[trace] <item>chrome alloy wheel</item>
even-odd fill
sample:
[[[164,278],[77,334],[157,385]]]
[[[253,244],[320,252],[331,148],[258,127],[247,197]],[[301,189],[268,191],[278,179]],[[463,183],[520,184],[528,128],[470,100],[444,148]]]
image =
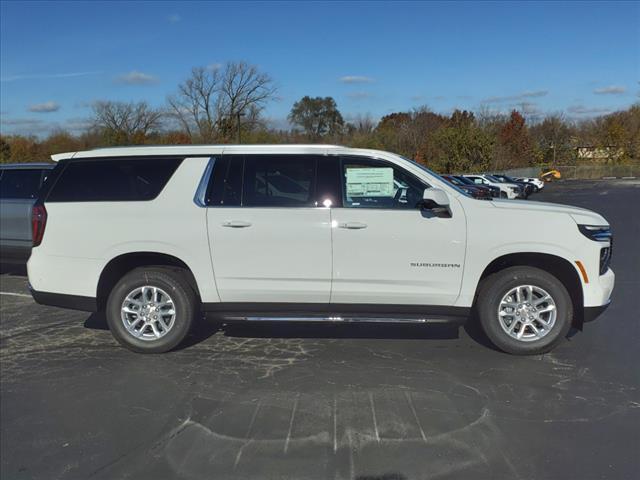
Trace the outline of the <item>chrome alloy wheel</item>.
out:
[[[157,287],[144,285],[135,289],[128,294],[122,304],[121,311],[122,322],[129,333],[136,338],[147,341],[153,341],[161,338],[169,332],[175,323],[176,314],[173,300],[165,291]]]
[[[546,336],[551,330],[556,322],[557,312],[556,303],[550,294],[541,288],[533,285],[520,285],[508,291],[501,300],[498,309],[498,319],[501,327],[509,336],[519,341],[528,342],[538,340]]]

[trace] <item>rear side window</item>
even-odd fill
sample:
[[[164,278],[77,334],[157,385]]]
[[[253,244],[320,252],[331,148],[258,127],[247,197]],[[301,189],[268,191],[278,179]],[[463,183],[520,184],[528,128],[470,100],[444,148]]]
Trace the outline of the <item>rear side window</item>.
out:
[[[151,200],[157,197],[182,161],[182,158],[158,157],[160,158],[125,158],[71,161],[64,169],[53,186],[47,198],[47,202],[81,202],[104,201],[140,201]]]
[[[240,206],[242,193],[243,156],[225,156],[216,160],[213,169],[211,181],[209,183],[205,204],[211,206]]]
[[[300,207],[315,206],[315,195],[316,160],[315,156],[282,155],[247,155],[245,161],[243,192],[243,206],[249,206]]]
[[[2,176],[0,180],[0,198],[11,199],[32,199],[36,198],[41,182],[42,174],[42,170],[38,169],[7,169],[2,172]]]

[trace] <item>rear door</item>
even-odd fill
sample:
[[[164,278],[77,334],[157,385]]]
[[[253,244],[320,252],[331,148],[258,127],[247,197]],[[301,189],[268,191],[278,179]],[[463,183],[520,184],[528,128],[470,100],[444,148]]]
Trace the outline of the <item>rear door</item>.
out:
[[[222,302],[268,303],[329,303],[331,282],[331,239],[330,210],[323,196],[322,155],[226,155],[216,160],[206,198],[208,228],[212,261],[218,292]]]
[[[27,259],[28,258],[31,246],[31,210],[41,184],[43,173],[42,169],[28,168],[30,169],[3,169],[0,181],[0,243],[4,256]]]

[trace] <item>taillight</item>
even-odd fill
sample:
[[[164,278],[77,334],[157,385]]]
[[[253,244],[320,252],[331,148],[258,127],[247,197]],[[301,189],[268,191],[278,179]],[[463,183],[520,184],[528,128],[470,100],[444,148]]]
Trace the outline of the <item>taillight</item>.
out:
[[[47,213],[44,205],[34,205],[32,211],[32,243],[33,247],[39,246],[43,238],[46,224],[47,217]]]

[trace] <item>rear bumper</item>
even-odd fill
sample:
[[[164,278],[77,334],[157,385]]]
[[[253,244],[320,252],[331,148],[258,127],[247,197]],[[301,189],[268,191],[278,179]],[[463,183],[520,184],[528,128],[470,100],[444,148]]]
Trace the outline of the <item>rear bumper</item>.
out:
[[[64,308],[73,310],[77,310],[90,312],[94,312],[98,311],[96,298],[47,292],[36,291],[29,285],[30,292],[35,301],[39,304]]]

